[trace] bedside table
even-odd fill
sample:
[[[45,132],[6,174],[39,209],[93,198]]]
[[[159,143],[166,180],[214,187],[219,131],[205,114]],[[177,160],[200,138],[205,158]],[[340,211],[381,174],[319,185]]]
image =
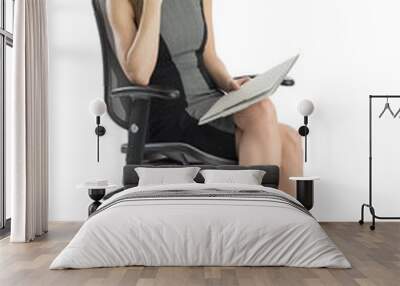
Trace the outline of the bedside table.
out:
[[[94,201],[88,208],[88,216],[89,216],[94,212],[97,210],[97,209],[101,204],[100,200],[103,199],[106,194],[106,190],[120,187],[117,185],[113,185],[99,186],[95,185],[91,186],[91,185],[82,184],[77,186],[78,189],[83,189],[88,190],[88,194],[90,198]]]
[[[313,208],[314,200],[314,181],[321,179],[318,177],[290,177],[289,179],[296,182],[296,199],[303,204],[303,205],[307,210],[311,210]]]

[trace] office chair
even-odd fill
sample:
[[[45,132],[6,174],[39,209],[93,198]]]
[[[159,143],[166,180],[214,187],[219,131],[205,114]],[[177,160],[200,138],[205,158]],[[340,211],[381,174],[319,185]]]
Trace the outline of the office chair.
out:
[[[128,165],[135,164],[167,164],[190,165],[195,164],[199,165],[203,164],[214,165],[237,165],[237,161],[220,158],[202,151],[188,144],[179,142],[157,143],[146,143],[147,130],[149,118],[152,114],[149,114],[151,101],[155,99],[169,101],[178,99],[180,96],[179,91],[157,86],[137,86],[132,84],[125,75],[120,65],[116,56],[112,31],[107,19],[106,8],[106,0],[92,0],[94,11],[99,33],[102,51],[104,84],[104,95],[109,115],[117,124],[128,131],[128,143],[122,145],[121,152],[126,153],[126,162]],[[291,79],[285,79],[281,84],[287,86],[293,86],[295,82]]]

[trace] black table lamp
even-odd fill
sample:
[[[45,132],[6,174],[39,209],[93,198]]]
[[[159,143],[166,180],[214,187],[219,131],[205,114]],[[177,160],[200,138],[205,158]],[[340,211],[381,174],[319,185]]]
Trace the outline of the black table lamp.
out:
[[[305,162],[307,162],[307,137],[310,131],[308,127],[308,117],[313,113],[314,109],[314,105],[312,101],[308,100],[302,100],[298,105],[298,111],[304,118],[304,125],[300,127],[298,131],[300,135],[304,137],[305,139]]]
[[[97,98],[90,103],[89,108],[90,112],[96,117],[96,123],[97,127],[95,129],[95,133],[97,136],[97,162],[99,162],[99,139],[100,137],[105,135],[106,131],[106,129],[102,126],[101,125],[101,116],[105,114],[106,110],[107,110],[106,105],[102,99]]]

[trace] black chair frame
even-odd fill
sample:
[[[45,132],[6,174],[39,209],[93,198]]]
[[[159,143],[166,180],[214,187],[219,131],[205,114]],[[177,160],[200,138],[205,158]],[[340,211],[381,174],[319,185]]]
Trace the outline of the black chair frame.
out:
[[[161,143],[146,143],[151,101],[155,99],[169,101],[179,99],[181,95],[178,90],[157,86],[140,86],[134,85],[128,81],[119,66],[110,37],[110,28],[107,22],[103,7],[105,0],[92,0],[94,11],[99,33],[102,52],[103,66],[104,95],[109,115],[113,121],[123,128],[128,130],[128,143],[122,146],[121,151],[126,153],[126,163],[130,165],[134,164],[151,163],[155,164],[158,160],[162,165],[166,159],[168,163],[174,163],[183,165],[196,164],[223,165],[236,165],[237,161],[228,160],[211,155],[187,144],[179,142]],[[128,120],[122,120],[113,109],[113,101],[115,98],[129,106]],[[116,72],[120,77],[124,77],[122,86],[112,87],[112,75],[111,70],[118,66],[120,70]],[[293,79],[287,78],[282,83],[283,86],[293,86],[295,83]]]

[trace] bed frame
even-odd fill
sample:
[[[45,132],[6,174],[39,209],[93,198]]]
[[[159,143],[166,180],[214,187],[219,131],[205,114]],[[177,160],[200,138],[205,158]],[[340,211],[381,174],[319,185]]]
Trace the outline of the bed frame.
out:
[[[123,172],[123,187],[113,191],[105,195],[105,190],[101,190],[100,195],[97,190],[89,190],[89,195],[94,201],[89,207],[89,216],[101,205],[101,201],[105,200],[122,191],[129,188],[135,187],[138,185],[139,179],[138,175],[134,169],[138,167],[159,168],[181,168],[186,166],[176,165],[165,165],[161,166],[147,165],[125,165]],[[266,172],[263,178],[262,183],[263,186],[278,189],[279,181],[279,167],[270,165],[247,166],[227,165],[216,166],[214,165],[190,165],[190,167],[194,166],[203,169],[237,170],[247,170],[251,169],[262,170]],[[302,195],[301,196],[297,195],[297,200],[305,206],[309,211],[313,206],[313,188],[310,189],[311,195],[306,196]],[[203,183],[204,179],[200,173],[195,178],[196,183]]]

